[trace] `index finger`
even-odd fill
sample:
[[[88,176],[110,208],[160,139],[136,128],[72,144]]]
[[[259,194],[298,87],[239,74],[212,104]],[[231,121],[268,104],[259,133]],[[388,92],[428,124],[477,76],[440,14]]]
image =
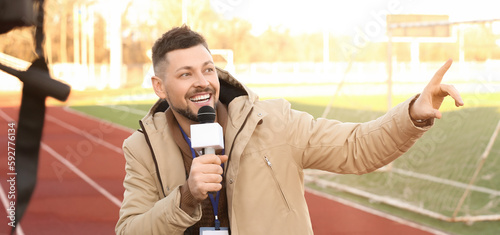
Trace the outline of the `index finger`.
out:
[[[211,154],[207,154],[205,155],[201,155],[192,160],[195,160],[199,162],[199,163],[206,164],[213,164],[220,165],[222,162],[218,155]]]
[[[228,160],[228,156],[226,155],[218,155],[219,159],[220,157],[221,163],[224,163]]]
[[[196,158],[197,160],[198,161],[203,164],[214,164],[219,165],[226,162],[228,160],[228,156],[226,155],[220,155],[208,154],[206,155],[202,155]]]
[[[448,59],[444,65],[435,73],[433,77],[429,83],[429,85],[439,85],[441,82],[443,77],[450,67],[452,63],[452,58]]]

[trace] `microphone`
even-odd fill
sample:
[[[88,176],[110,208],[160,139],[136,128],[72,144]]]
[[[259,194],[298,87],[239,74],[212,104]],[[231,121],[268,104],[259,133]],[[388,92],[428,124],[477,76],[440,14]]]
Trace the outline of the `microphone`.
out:
[[[194,124],[190,126],[191,138],[191,146],[194,150],[199,151],[203,150],[203,154],[215,154],[215,150],[224,149],[223,131],[222,127],[218,123],[214,123],[216,115],[214,109],[210,106],[204,106],[199,109],[197,116],[200,124]]]

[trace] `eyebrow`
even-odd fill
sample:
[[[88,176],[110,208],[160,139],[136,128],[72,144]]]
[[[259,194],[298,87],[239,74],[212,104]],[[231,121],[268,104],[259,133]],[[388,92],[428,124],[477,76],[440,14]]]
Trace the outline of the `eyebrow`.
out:
[[[194,67],[191,66],[184,66],[179,68],[174,72],[178,72],[178,71],[183,69],[190,70]],[[209,60],[205,62],[204,62],[202,66],[206,66],[206,65],[210,64],[214,65],[214,62],[210,60]]]

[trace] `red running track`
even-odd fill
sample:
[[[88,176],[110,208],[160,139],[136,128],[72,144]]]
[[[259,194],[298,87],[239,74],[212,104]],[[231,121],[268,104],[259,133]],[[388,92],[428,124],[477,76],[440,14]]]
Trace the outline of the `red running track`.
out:
[[[62,234],[114,234],[114,227],[118,218],[119,206],[123,196],[124,159],[121,150],[122,141],[131,134],[131,130],[60,107],[48,107],[46,116],[39,162],[38,182],[30,204],[21,223],[22,232],[27,235]],[[346,205],[311,192],[305,192],[315,234],[433,234],[412,226],[406,222],[402,223],[358,209]],[[17,120],[18,108],[0,108],[0,153],[7,153],[7,123],[12,120]],[[1,165],[0,183],[4,192],[3,198],[9,189],[7,183],[8,161],[4,160]],[[8,234],[9,230],[5,200],[3,200],[0,215],[3,219],[0,228],[0,234]]]

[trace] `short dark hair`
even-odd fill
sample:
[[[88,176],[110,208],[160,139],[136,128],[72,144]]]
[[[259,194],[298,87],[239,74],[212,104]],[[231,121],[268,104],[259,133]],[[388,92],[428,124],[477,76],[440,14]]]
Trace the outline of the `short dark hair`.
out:
[[[161,72],[163,69],[163,62],[166,62],[166,54],[171,51],[179,49],[186,49],[201,44],[208,50],[208,46],[203,36],[196,32],[191,30],[188,26],[184,25],[180,27],[175,27],[163,34],[154,44],[152,48],[152,58],[154,70],[156,76],[161,76]]]

